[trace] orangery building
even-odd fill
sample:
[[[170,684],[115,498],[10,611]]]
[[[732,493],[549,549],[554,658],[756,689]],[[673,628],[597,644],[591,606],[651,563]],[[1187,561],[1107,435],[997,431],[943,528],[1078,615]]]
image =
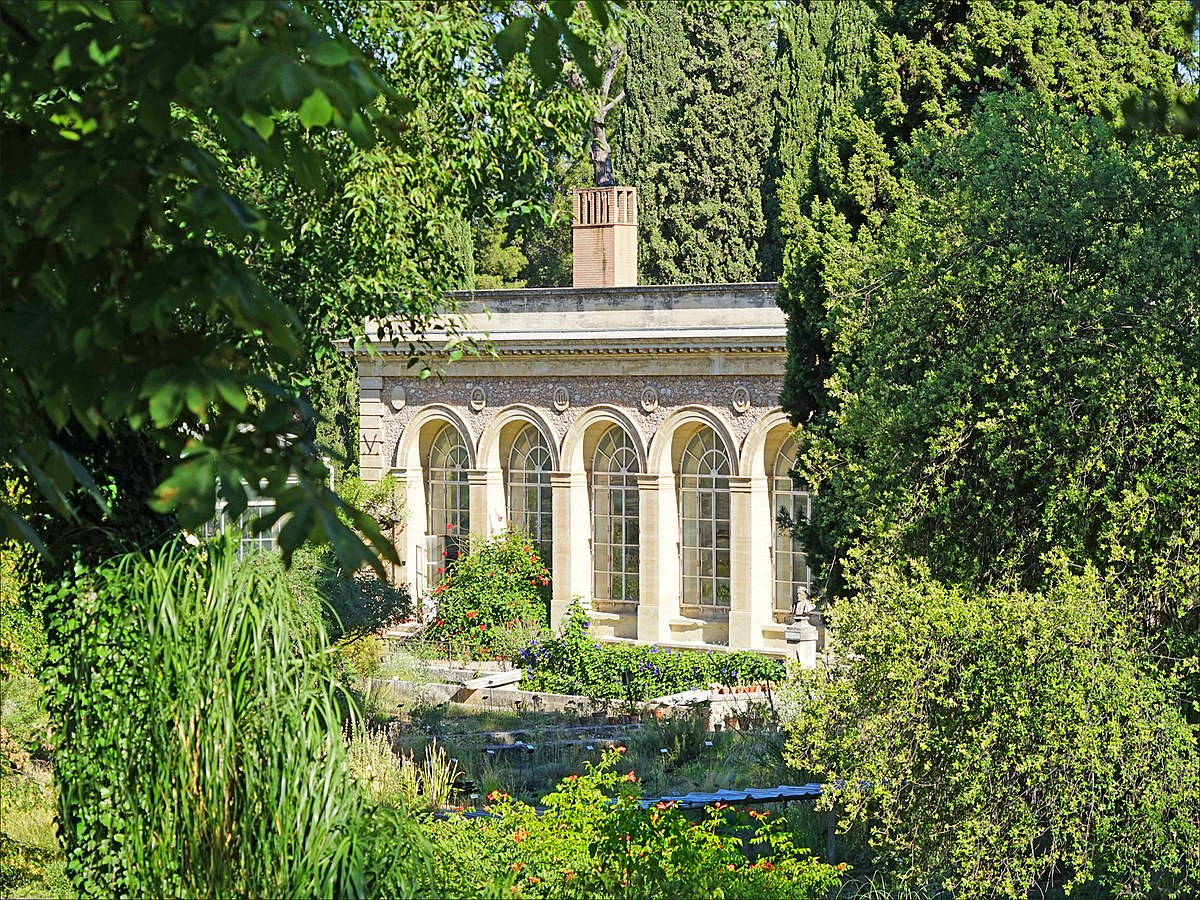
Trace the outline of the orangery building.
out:
[[[516,529],[529,533],[552,571],[552,625],[556,625],[574,597],[583,598],[599,637],[681,647],[750,649],[799,657],[810,665],[821,638],[819,616],[809,612],[810,573],[800,546],[776,526],[778,511],[808,515],[810,499],[789,476],[795,457],[793,429],[777,403],[785,364],[785,318],[775,302],[775,284],[636,285],[636,193],[629,187],[579,189],[574,195],[574,285],[569,288],[495,290],[463,295],[466,331],[489,339],[495,355],[466,356],[446,367],[444,378],[419,379],[408,365],[407,348],[359,357],[361,472],[367,481],[394,474],[405,504],[405,521],[396,541],[402,564],[398,577],[418,596],[429,592],[446,562],[457,556],[466,536]]]

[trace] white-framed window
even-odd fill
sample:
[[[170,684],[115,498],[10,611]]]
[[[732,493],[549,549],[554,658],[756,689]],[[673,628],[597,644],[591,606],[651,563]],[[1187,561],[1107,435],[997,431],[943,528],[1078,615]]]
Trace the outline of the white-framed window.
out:
[[[529,424],[522,428],[515,438],[509,454],[507,478],[508,484],[509,520],[513,529],[528,534],[538,550],[544,564],[549,568],[552,563],[552,489],[550,477],[552,469],[552,454],[544,436],[536,426]]]
[[[637,476],[640,470],[636,449],[629,435],[620,426],[613,426],[604,433],[596,447],[591,467],[593,536],[593,596],[596,601],[614,603],[634,603],[638,600],[640,528]]]
[[[470,488],[468,476],[470,465],[469,451],[463,438],[456,428],[447,424],[435,435],[426,460],[427,512],[427,526],[429,535],[433,540],[428,541],[429,584],[439,581],[443,573],[436,570],[447,568],[463,551],[467,536],[470,532]]]
[[[681,606],[705,609],[728,609],[730,602],[730,499],[729,488],[730,460],[722,441],[711,428],[702,427],[689,441],[682,455],[678,485],[680,518],[681,585]]]
[[[778,521],[781,511],[789,521],[799,524],[809,521],[812,510],[812,499],[809,493],[803,490],[791,473],[796,461],[797,447],[794,438],[789,438],[780,449],[775,460],[771,482],[771,500],[775,582],[774,607],[777,612],[790,613],[797,598],[808,598],[812,589],[811,575],[803,549],[789,529],[779,527]]]

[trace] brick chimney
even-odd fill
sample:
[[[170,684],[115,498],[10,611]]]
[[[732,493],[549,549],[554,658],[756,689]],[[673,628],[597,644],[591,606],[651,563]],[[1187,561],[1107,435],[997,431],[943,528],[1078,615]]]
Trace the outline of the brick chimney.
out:
[[[635,187],[617,187],[577,188],[573,193],[573,287],[637,286],[637,205]]]

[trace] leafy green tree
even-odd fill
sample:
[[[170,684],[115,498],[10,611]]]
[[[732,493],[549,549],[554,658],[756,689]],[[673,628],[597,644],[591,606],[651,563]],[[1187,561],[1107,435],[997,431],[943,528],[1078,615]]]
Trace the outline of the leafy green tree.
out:
[[[1200,202],[1195,179],[1195,151],[1180,137],[1149,137],[1125,146],[1105,123],[1049,113],[1035,98],[993,99],[978,106],[965,135],[923,140],[909,161],[909,197],[893,216],[863,281],[835,299],[842,326],[832,348],[834,412],[809,428],[801,467],[821,496],[807,537],[827,563],[859,541],[902,557],[924,558],[939,581],[982,586],[1012,582],[1033,590],[1041,583],[1045,553],[1059,547],[1078,563],[1089,561],[1119,580],[1148,623],[1192,629],[1200,562],[1200,475],[1194,463],[1200,440],[1200,310],[1195,299]]]
[[[573,3],[534,8],[468,4],[434,8],[423,5],[304,7],[282,2],[133,5],[4,3],[0,20],[4,225],[0,235],[5,301],[0,317],[4,401],[3,460],[25,476],[58,518],[74,517],[82,488],[107,512],[102,486],[60,439],[64,432],[100,439],[124,425],[149,439],[168,464],[153,504],[191,529],[212,518],[218,497],[240,514],[251,483],[277,500],[272,518],[288,518],[281,537],[286,554],[306,539],[329,540],[348,569],[395,553],[368,518],[344,506],[328,488],[302,372],[379,296],[394,296],[395,327],[415,336],[408,349],[419,356],[426,324],[445,310],[440,289],[453,274],[449,221],[508,190],[513,202],[540,177],[538,141],[565,128],[565,116],[538,116],[531,98],[561,75],[564,44],[590,78],[596,76],[585,16]],[[7,505],[0,510],[6,535],[42,544],[31,522]],[[605,4],[588,3],[590,16],[607,20]]]
[[[912,140],[921,133],[946,134],[961,128],[978,98],[996,91],[1028,90],[1050,105],[1120,120],[1124,103],[1145,93],[1158,97],[1164,108],[1194,109],[1196,101],[1195,8],[1184,0],[1166,2],[1111,0],[1083,5],[1040,2],[1016,4],[994,0],[958,0],[954,2],[840,0],[836,3],[804,2],[784,8],[781,64],[796,75],[782,79],[779,171],[773,195],[778,197],[783,257],[780,302],[789,316],[789,361],[782,402],[794,419],[803,423],[823,414],[836,403],[826,391],[832,348],[843,326],[853,328],[830,303],[859,280],[875,251],[874,236],[899,200],[894,173]]]
[[[819,773],[826,783],[825,803],[837,805],[845,825],[858,824],[868,836],[886,878],[930,894],[945,888],[956,896],[1025,898],[1063,887],[1085,896],[1184,897],[1200,889],[1200,767],[1196,732],[1179,710],[1178,685],[1156,666],[1147,637],[1126,612],[1130,599],[1115,582],[1054,557],[1047,586],[1036,593],[998,588],[979,594],[939,583],[923,564],[886,564],[863,555],[855,579],[856,594],[834,607],[832,625],[833,667],[796,673],[787,757],[792,766]]]
[[[640,7],[626,34],[625,97],[614,111],[619,118],[612,151],[617,181],[638,187],[639,278],[648,283],[699,283],[755,281],[759,279],[759,253],[767,232],[762,199],[763,174],[771,138],[771,93],[773,85],[773,20],[760,12],[735,15],[715,7],[654,2]]]

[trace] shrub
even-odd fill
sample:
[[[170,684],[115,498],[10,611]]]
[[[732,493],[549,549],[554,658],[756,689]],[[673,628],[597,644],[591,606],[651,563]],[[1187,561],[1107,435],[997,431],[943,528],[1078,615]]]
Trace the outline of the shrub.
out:
[[[286,581],[296,600],[309,616],[322,623],[331,640],[354,640],[375,633],[407,618],[412,612],[411,599],[406,588],[391,585],[368,570],[350,575],[341,570],[334,554],[329,548],[304,545],[294,553],[290,567],[285,569],[278,553],[260,553],[251,558],[249,564],[267,567],[279,578]]]
[[[550,575],[529,538],[519,533],[508,532],[489,538],[473,536],[468,539],[466,553],[447,565],[441,581],[433,589],[436,611],[427,632],[428,639],[453,644],[475,658],[499,657],[512,643],[510,631],[521,632],[547,623]]]
[[[565,616],[558,637],[550,637],[531,642],[515,659],[526,671],[522,686],[534,690],[641,701],[697,688],[706,688],[712,683],[732,685],[781,680],[786,674],[785,665],[779,660],[749,651],[724,653],[666,649],[655,646],[602,644],[590,637],[588,616],[578,603],[573,603]]]
[[[835,869],[816,860],[761,813],[738,817],[729,810],[711,810],[701,822],[691,822],[681,811],[666,803],[644,810],[637,799],[637,775],[632,771],[621,774],[621,750],[612,750],[582,775],[570,775],[542,800],[544,812],[500,794],[490,795],[492,820],[455,820],[431,824],[437,886],[448,895],[476,894],[482,887],[530,898],[655,898],[678,897],[813,898],[825,896],[838,883]],[[741,834],[749,832],[762,855],[753,863],[744,855]]]
[[[361,895],[409,876],[420,863],[408,855],[421,845],[402,836],[411,829],[400,816],[371,815],[345,771],[340,715],[328,669],[329,654],[323,631],[306,623],[287,587],[264,567],[238,564],[232,540],[192,549],[180,544],[151,555],[131,555],[79,576],[55,592],[50,621],[53,637],[51,708],[59,724],[60,819],[70,877],[80,894],[111,896],[272,896]]]
[[[797,693],[788,756],[793,765],[820,773],[849,822],[864,823],[884,867],[909,885],[942,885],[964,896],[1024,897],[1063,887],[1096,896],[1195,896],[1200,887],[1200,773],[1196,729],[1181,715],[1171,680],[1155,668],[1154,659],[1118,589],[1091,570],[1071,572],[1060,557],[1044,594],[1000,590],[978,595],[935,583],[924,566],[867,568],[856,596],[838,600],[831,629],[837,664],[827,671],[797,672]]]

